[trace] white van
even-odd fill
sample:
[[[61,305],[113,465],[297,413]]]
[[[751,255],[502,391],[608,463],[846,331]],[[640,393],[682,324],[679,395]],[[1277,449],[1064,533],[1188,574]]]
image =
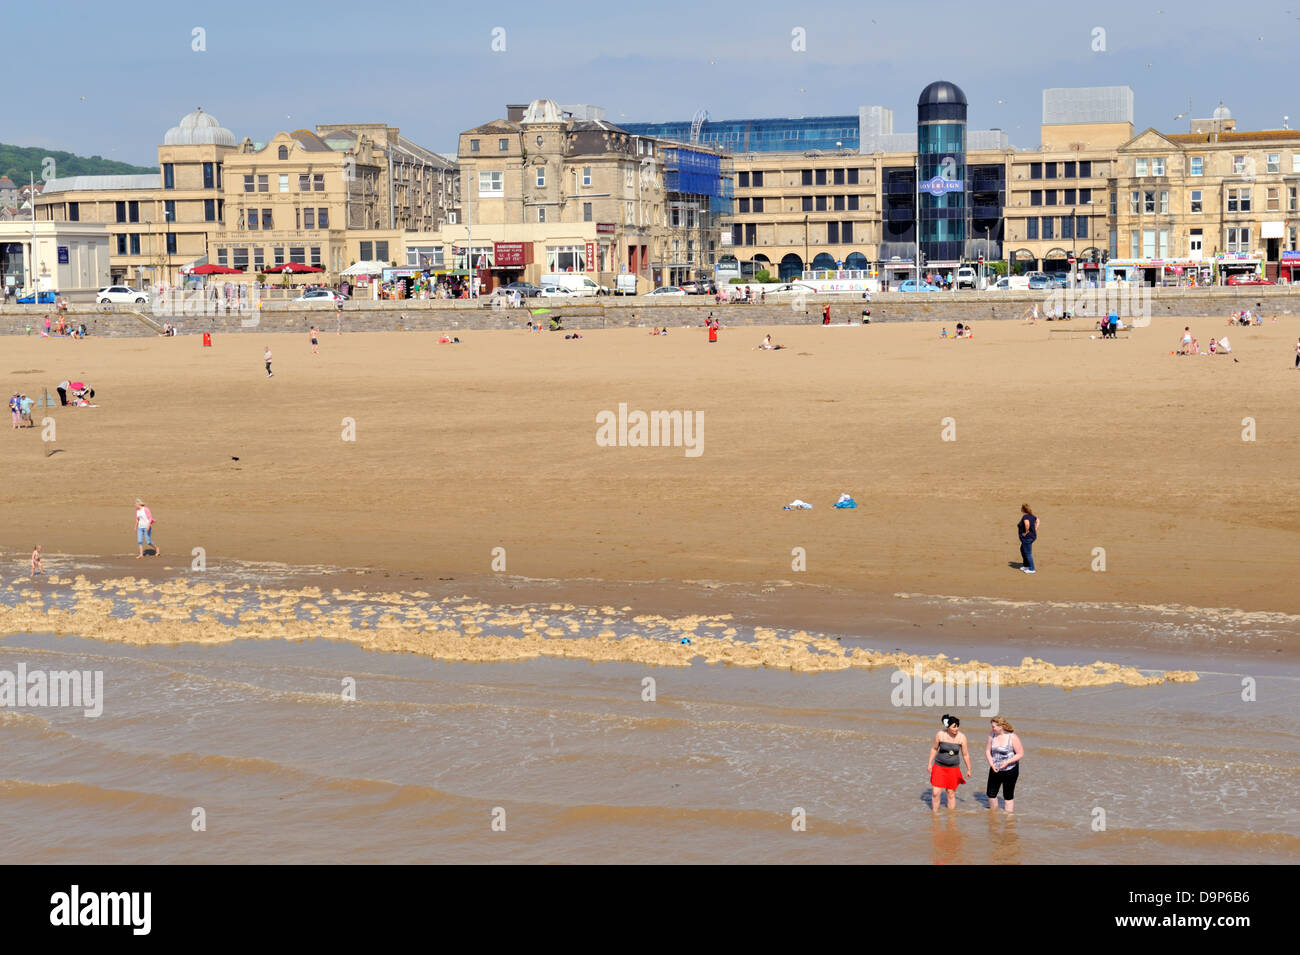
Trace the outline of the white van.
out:
[[[599,285],[585,275],[578,273],[548,273],[542,275],[538,284],[543,287],[551,286],[565,289],[577,296],[593,296],[609,294],[609,290]]]
[[[638,289],[637,276],[633,273],[621,273],[616,278],[615,295],[630,296],[634,296],[638,294]]]

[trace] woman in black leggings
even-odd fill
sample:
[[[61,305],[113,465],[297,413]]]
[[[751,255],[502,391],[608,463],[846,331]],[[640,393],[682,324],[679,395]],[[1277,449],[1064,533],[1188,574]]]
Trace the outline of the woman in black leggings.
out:
[[[1024,747],[1010,722],[1004,717],[999,716],[992,719],[986,749],[986,757],[990,767],[986,791],[990,810],[996,811],[998,807],[998,794],[1001,789],[1006,813],[1014,813],[1014,796],[1020,761],[1024,755]]]

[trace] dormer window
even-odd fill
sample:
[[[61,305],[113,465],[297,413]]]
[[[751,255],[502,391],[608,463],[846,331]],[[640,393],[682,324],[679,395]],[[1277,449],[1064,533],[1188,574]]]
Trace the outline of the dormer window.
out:
[[[289,157],[289,148],[285,145],[281,145],[278,150],[278,156],[279,160],[287,160]]]
[[[538,148],[542,147],[543,143],[543,137],[539,135],[536,138],[536,144]]]

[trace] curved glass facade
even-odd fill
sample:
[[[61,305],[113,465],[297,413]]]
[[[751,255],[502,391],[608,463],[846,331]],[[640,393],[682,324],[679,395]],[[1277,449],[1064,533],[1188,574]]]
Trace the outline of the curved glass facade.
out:
[[[917,191],[919,243],[927,262],[954,263],[964,259],[969,229],[968,183],[966,158],[967,102],[960,89],[948,83],[935,83],[925,89],[918,103],[918,165],[920,190],[933,180],[948,180],[945,192]],[[953,181],[960,186],[954,189]]]

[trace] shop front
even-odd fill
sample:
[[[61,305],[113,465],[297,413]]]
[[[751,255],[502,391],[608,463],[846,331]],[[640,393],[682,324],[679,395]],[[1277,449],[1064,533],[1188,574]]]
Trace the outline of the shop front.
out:
[[[1257,253],[1230,253],[1220,252],[1215,255],[1215,263],[1219,284],[1225,284],[1228,279],[1234,276],[1255,276],[1260,275],[1263,262],[1263,256]]]
[[[1188,258],[1157,259],[1111,259],[1105,265],[1105,283],[1120,282],[1151,287],[1175,287],[1211,284],[1213,280],[1214,264],[1208,261]]]
[[[1279,279],[1288,284],[1300,283],[1300,250],[1284,251],[1280,252]]]
[[[493,287],[505,286],[523,280],[525,268],[534,263],[534,246],[532,242],[495,242],[493,248],[493,266],[491,273]]]

